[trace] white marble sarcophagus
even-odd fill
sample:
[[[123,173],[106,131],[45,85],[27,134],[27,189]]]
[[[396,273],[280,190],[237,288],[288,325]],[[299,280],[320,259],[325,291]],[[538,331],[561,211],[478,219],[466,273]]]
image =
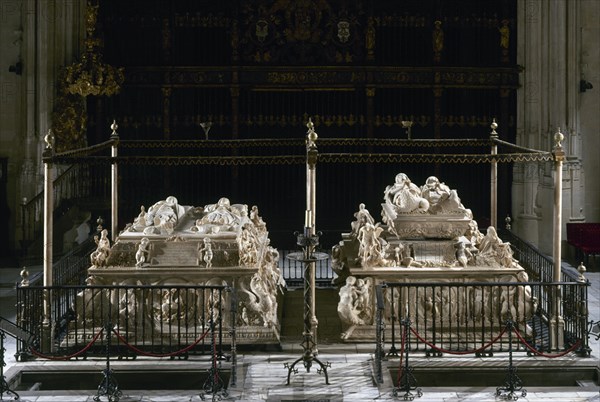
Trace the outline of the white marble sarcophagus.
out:
[[[277,250],[270,246],[267,228],[254,205],[250,210],[246,204],[231,204],[227,198],[221,198],[217,203],[198,207],[180,205],[175,197],[171,196],[145,209],[142,205],[140,214],[121,232],[111,247],[105,230],[97,240],[98,248],[92,254],[87,283],[91,285],[122,285],[129,286],[152,285],[163,286],[162,294],[141,298],[129,295],[122,304],[111,295],[107,295],[120,313],[144,311],[146,324],[120,330],[125,331],[147,331],[160,324],[160,333],[179,331],[178,325],[207,325],[199,317],[204,317],[218,304],[224,328],[230,327],[230,292],[224,292],[221,301],[210,300],[201,294],[189,293],[167,287],[188,285],[227,286],[235,290],[237,298],[236,331],[239,344],[279,344],[280,327],[278,313],[278,298],[285,285],[278,266],[279,256]],[[100,322],[83,322],[91,319],[98,320],[102,316],[93,312],[103,304],[93,300],[100,294],[85,290],[77,296],[77,319],[81,325],[103,326]],[[129,322],[124,317],[120,317],[118,322]],[[222,336],[229,337],[229,331],[224,331]]]
[[[332,268],[339,276],[333,281],[340,286],[338,312],[344,328],[341,339],[351,341],[373,341],[375,337],[375,286],[384,283],[398,283],[414,285],[413,289],[404,288],[384,289],[386,304],[385,320],[389,323],[392,316],[399,317],[409,314],[416,322],[434,324],[441,335],[448,328],[467,324],[474,327],[485,325],[499,326],[512,312],[513,318],[528,332],[532,331],[526,323],[535,310],[536,300],[532,296],[529,286],[517,286],[518,282],[527,282],[527,274],[514,258],[510,245],[499,238],[494,227],[489,227],[485,235],[480,232],[470,210],[463,206],[457,193],[432,175],[422,187],[415,185],[403,172],[396,176],[395,183],[385,188],[381,214],[383,223],[376,222],[364,204],[360,204],[349,233],[342,234],[342,240],[332,248]],[[512,283],[516,286],[470,288],[462,285],[466,283]],[[428,288],[418,286],[425,283],[439,285]],[[394,312],[390,311],[390,300],[394,299]]]

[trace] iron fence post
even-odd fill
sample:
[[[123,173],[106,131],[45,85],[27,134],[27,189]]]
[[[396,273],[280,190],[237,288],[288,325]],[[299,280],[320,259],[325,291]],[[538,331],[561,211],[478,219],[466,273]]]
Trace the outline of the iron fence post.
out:
[[[513,364],[512,331],[513,333],[514,323],[510,318],[506,323],[506,328],[508,333],[509,351],[509,364],[507,368],[507,374],[503,386],[496,387],[496,396],[500,396],[509,400],[516,400],[520,397],[515,394],[521,391],[521,396],[524,397],[527,395],[527,391],[523,387],[522,381],[517,374],[517,369]]]

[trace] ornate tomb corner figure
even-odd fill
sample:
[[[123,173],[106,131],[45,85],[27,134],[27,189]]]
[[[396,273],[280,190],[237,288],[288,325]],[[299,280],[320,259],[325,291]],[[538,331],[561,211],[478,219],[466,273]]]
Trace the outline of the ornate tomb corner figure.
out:
[[[106,266],[107,262],[110,252],[110,241],[108,237],[108,229],[103,229],[100,233],[100,238],[96,235],[93,237],[97,245],[96,250],[91,253],[90,256],[91,263],[93,267],[99,267]]]
[[[361,228],[362,228],[368,223],[375,226],[375,222],[369,211],[366,208],[364,203],[359,203],[359,210],[353,216],[357,219],[351,223],[351,236],[358,237],[359,232]]]
[[[136,266],[137,268],[141,268],[148,260],[150,242],[148,238],[144,237],[145,238],[142,238],[138,246],[138,248],[135,255],[136,261]]]
[[[346,277],[345,285],[341,287],[339,292],[340,298],[337,309],[341,321],[347,328],[341,335],[341,339],[345,340],[349,338],[358,325],[372,324],[373,308],[371,301],[372,287],[372,282],[371,278],[359,279],[353,276]]]

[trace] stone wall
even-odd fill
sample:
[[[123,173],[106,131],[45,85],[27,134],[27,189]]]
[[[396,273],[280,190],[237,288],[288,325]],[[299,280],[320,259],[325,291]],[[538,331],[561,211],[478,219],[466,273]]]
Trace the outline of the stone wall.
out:
[[[600,99],[596,88],[581,92],[580,83],[583,78],[597,87],[600,62],[598,47],[598,20],[600,5],[596,0],[524,0],[519,2],[518,19],[518,63],[523,66],[522,87],[518,92],[518,102],[517,143],[524,146],[551,151],[553,134],[560,128],[565,137],[564,146],[567,158],[563,166],[563,247],[567,252],[565,223],[577,221],[598,221],[600,217],[600,183],[596,180],[585,180],[585,172],[598,172],[600,160],[592,154],[598,150],[598,135]],[[512,211],[513,215],[513,228],[526,239],[550,254],[552,249],[552,237],[544,235],[553,231],[553,163],[515,165],[514,170]]]

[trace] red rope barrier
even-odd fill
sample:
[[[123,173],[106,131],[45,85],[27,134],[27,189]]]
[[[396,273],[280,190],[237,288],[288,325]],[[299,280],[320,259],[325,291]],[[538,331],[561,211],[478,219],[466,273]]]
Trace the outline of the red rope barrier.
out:
[[[68,360],[72,358],[76,357],[86,352],[97,340],[103,332],[103,328],[101,328],[91,341],[82,349],[79,351],[67,356],[52,356],[43,354],[37,351],[32,347],[29,348],[34,356],[50,360]]]
[[[429,342],[423,338],[411,327],[411,330],[418,340],[434,349],[439,351],[443,353],[459,355],[463,355],[475,353],[478,353],[486,349],[491,346],[499,340],[506,332],[506,328],[495,338],[491,342],[477,349],[472,350],[468,351],[452,351],[440,348]]]
[[[132,345],[119,333],[113,328],[113,332],[117,337],[124,345],[138,354],[153,357],[170,357],[179,355],[184,353],[190,350],[203,340],[209,332],[211,328],[209,328],[193,343],[186,347],[180,350],[173,352],[163,354],[159,354],[142,351],[142,350]]]
[[[547,354],[540,351],[536,349],[532,346],[524,339],[519,331],[515,328],[512,329],[521,342],[528,350],[537,355],[548,358],[555,358],[564,356],[569,353],[573,352],[574,350],[578,348],[581,343],[581,340],[579,340],[570,348],[560,353],[556,354]]]
[[[397,380],[398,387],[402,386],[401,385],[400,383],[403,371],[403,359],[404,353],[405,343],[407,332],[406,328],[407,327],[403,326],[403,331],[401,341],[400,357],[399,362],[399,366]]]

